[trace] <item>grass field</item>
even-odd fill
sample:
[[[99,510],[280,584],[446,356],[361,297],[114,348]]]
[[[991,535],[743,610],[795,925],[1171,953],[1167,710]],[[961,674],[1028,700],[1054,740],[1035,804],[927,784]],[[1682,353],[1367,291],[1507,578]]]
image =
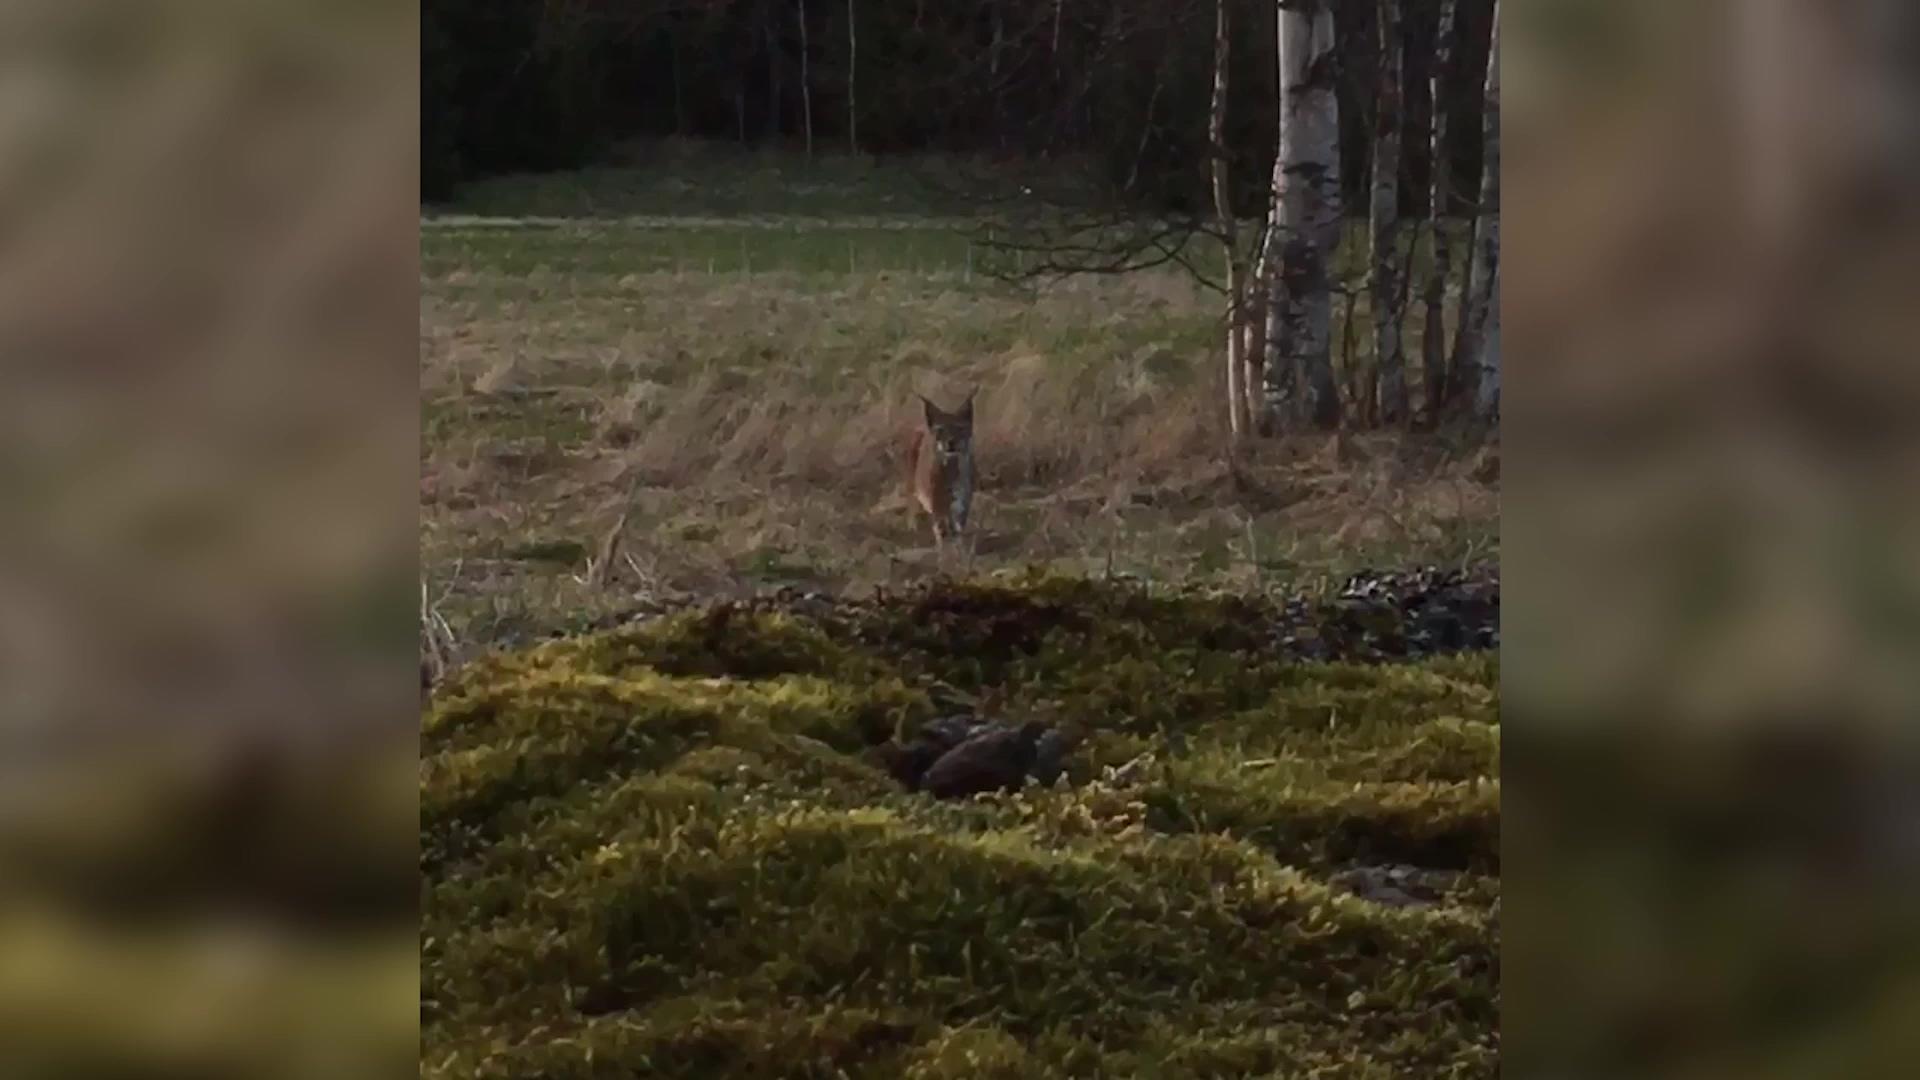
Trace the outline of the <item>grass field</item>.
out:
[[[757,158],[720,164],[683,163],[691,178],[632,170],[488,182],[460,205],[438,208],[422,231],[422,523],[428,603],[467,650],[582,623],[646,597],[745,592],[787,584],[844,590],[919,580],[935,569],[925,522],[912,520],[900,490],[900,453],[922,393],[950,402],[979,387],[977,450],[982,484],[973,574],[1033,565],[1255,588],[1365,561],[1486,557],[1496,550],[1497,462],[1484,450],[1404,437],[1297,438],[1255,448],[1242,484],[1226,471],[1217,369],[1218,300],[1175,271],[1071,279],[1024,290],[988,278],[955,219],[939,215],[910,172]],[[611,561],[595,562],[617,532]]]
[[[1290,660],[1274,629],[1338,574],[1362,565],[1484,562],[1497,557],[1498,451],[1437,436],[1351,435],[1270,440],[1229,470],[1219,415],[1217,299],[1174,271],[1073,278],[1025,290],[990,277],[956,214],[899,171],[762,156],[714,163],[677,152],[676,164],[489,182],[422,225],[422,618],[449,669],[428,696],[421,747],[422,1075],[440,1077],[1484,1077],[1498,1070],[1499,730],[1496,659],[1487,651],[1402,663]],[[901,789],[874,757],[877,745],[951,711],[1042,719],[1083,734],[1062,784],[947,803]],[[951,404],[977,387],[978,496],[973,551],[938,555],[903,497],[901,451],[923,393]],[[1391,873],[1427,883],[1423,899],[1404,904],[1351,885],[1352,875]],[[649,615],[727,598],[744,606]]]

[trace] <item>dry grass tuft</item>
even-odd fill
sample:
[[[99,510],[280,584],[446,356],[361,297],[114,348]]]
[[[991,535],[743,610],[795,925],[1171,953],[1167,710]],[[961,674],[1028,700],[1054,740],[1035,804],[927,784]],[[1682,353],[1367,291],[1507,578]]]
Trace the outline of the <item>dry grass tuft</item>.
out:
[[[855,590],[952,570],[985,573],[1027,565],[1254,587],[1383,559],[1445,560],[1491,554],[1497,515],[1498,456],[1439,436],[1302,436],[1257,444],[1229,469],[1220,420],[1213,300],[1171,274],[1082,279],[1021,295],[952,274],[688,274],[613,266],[527,272],[514,248],[464,249],[457,228],[426,235],[428,273],[422,310],[424,559],[432,572],[464,566],[440,610],[461,642],[493,642],[576,624],[658,593],[740,593],[780,584]],[[974,390],[979,487],[970,564],[934,558],[927,530],[904,498],[904,446],[920,422],[918,394],[954,406]],[[631,492],[631,510],[611,562],[595,557]]]

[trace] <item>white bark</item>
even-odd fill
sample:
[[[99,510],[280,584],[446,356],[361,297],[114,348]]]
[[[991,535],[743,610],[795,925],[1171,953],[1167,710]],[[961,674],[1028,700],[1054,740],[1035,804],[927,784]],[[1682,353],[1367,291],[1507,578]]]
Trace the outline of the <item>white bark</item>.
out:
[[[1230,41],[1229,0],[1215,0],[1214,77],[1209,116],[1209,147],[1214,204],[1223,243],[1227,272],[1226,383],[1229,429],[1233,442],[1241,441],[1248,426],[1245,391],[1242,386],[1243,360],[1242,352],[1245,290],[1242,260],[1238,245],[1238,230],[1231,205],[1225,143],[1225,124],[1229,85]]]
[[[1253,261],[1243,285],[1243,315],[1241,331],[1242,392],[1250,429],[1261,427],[1255,419],[1266,416],[1262,407],[1264,361],[1266,353],[1267,285],[1273,272],[1271,257],[1271,227],[1274,208],[1270,198],[1262,205],[1262,215],[1249,251]]]
[[[1379,0],[1378,11],[1380,34],[1380,72],[1377,116],[1373,147],[1370,223],[1371,259],[1370,293],[1373,321],[1375,386],[1378,397],[1377,420],[1388,425],[1406,422],[1409,412],[1402,327],[1404,294],[1399,280],[1398,221],[1399,179],[1401,152],[1403,49],[1400,0]]]
[[[1431,117],[1429,150],[1430,176],[1427,205],[1431,258],[1423,299],[1424,313],[1422,352],[1423,379],[1429,422],[1437,421],[1451,391],[1448,381],[1444,307],[1446,283],[1450,273],[1453,238],[1450,217],[1449,157],[1447,152],[1449,119],[1443,77],[1450,67],[1456,23],[1456,0],[1442,0],[1430,75]]]
[[[1497,205],[1489,201],[1487,188],[1488,162],[1497,174],[1497,103],[1493,98],[1497,93],[1498,4],[1496,0],[1491,20],[1487,74],[1484,86],[1487,97],[1483,119],[1483,167],[1479,198],[1469,206],[1464,244],[1465,264],[1461,269],[1462,286],[1457,299],[1453,341],[1449,362],[1450,378],[1464,387],[1472,380],[1471,369],[1476,362],[1478,324],[1485,314],[1477,309],[1483,299],[1476,282],[1484,282],[1486,274],[1483,262],[1485,251],[1484,225],[1487,217],[1497,212]]]
[[[1326,268],[1339,234],[1338,122],[1334,78],[1334,23],[1326,0],[1285,0],[1278,13],[1278,49],[1280,60],[1280,147],[1275,166],[1276,225],[1271,240],[1278,254],[1276,270],[1269,280],[1268,338],[1265,376],[1266,410],[1271,421],[1284,424],[1303,411],[1318,425],[1331,428],[1340,422],[1340,401],[1331,366],[1331,292]]]
[[[1468,364],[1482,368],[1475,396],[1475,412],[1485,416],[1486,373],[1487,355],[1491,347],[1495,402],[1498,394],[1497,288],[1500,232],[1499,206],[1500,194],[1499,5],[1496,1],[1486,81],[1483,126],[1483,169],[1479,199],[1482,223],[1476,235],[1477,248],[1468,285],[1455,364],[1463,380],[1468,378]]]

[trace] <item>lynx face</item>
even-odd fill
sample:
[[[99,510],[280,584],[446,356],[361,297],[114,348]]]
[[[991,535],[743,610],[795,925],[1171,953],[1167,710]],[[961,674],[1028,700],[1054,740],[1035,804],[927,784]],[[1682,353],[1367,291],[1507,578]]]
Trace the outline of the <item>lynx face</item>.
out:
[[[970,397],[960,411],[953,413],[944,413],[929,401],[925,401],[927,426],[937,454],[942,464],[949,464],[970,454],[972,431],[972,401]]]

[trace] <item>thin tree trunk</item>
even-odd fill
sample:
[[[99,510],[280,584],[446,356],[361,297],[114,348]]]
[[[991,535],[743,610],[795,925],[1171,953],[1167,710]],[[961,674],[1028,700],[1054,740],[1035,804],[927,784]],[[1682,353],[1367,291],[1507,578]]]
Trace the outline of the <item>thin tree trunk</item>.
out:
[[[1479,272],[1477,265],[1481,230],[1480,210],[1477,205],[1467,206],[1463,232],[1458,239],[1463,263],[1459,271],[1461,286],[1454,301],[1454,318],[1451,344],[1447,351],[1447,384],[1451,392],[1457,394],[1465,388],[1466,366],[1470,362],[1466,348],[1472,301],[1471,284]]]
[[[1285,255],[1282,237],[1289,215],[1283,212],[1285,156],[1285,90],[1283,73],[1281,115],[1282,135],[1273,170],[1272,207],[1261,259],[1262,308],[1261,355],[1262,398],[1259,409],[1261,435],[1272,435],[1291,426],[1289,412],[1295,408],[1297,375],[1289,345],[1287,293],[1289,282],[1284,272]]]
[[[682,69],[680,56],[679,35],[670,31],[669,36],[671,73],[673,84],[675,128],[675,136],[685,136],[686,129]]]
[[[1456,314],[1453,342],[1448,365],[1451,383],[1460,393],[1470,390],[1477,345],[1473,337],[1476,320],[1485,317],[1475,309],[1481,302],[1477,283],[1484,275],[1483,222],[1498,209],[1487,201],[1487,163],[1491,161],[1496,172],[1498,167],[1498,149],[1491,144],[1497,139],[1497,103],[1488,100],[1483,107],[1483,139],[1482,170],[1479,197],[1466,207],[1468,216],[1463,246],[1466,261],[1461,270],[1462,287],[1455,306]],[[1497,0],[1491,15],[1486,94],[1497,93],[1498,4]],[[1490,128],[1486,122],[1488,116],[1496,117],[1496,124]]]
[[[1485,423],[1495,423],[1499,420],[1501,391],[1500,314],[1497,296],[1499,271],[1496,265],[1488,277],[1496,300],[1489,306],[1482,330],[1478,357],[1477,388],[1475,398],[1475,415]]]
[[[1459,272],[1461,287],[1455,300],[1452,342],[1447,356],[1448,385],[1456,394],[1467,389],[1468,367],[1473,363],[1468,340],[1474,300],[1473,283],[1480,274],[1479,253],[1482,237],[1482,208],[1476,203],[1468,207],[1464,231],[1460,244],[1464,262]]]
[[[1335,45],[1333,17],[1325,0],[1282,0],[1278,15],[1278,50],[1281,64],[1280,145],[1274,174],[1278,205],[1273,240],[1279,254],[1277,270],[1269,284],[1268,339],[1266,343],[1266,410],[1275,423],[1285,424],[1303,411],[1314,425],[1330,429],[1340,423],[1341,403],[1331,364],[1331,292],[1327,266],[1339,237],[1338,115],[1334,81]]]
[[[762,28],[767,43],[770,110],[768,120],[768,135],[770,140],[777,144],[782,134],[781,119],[781,88],[779,76],[779,56],[775,25],[769,8]]]
[[[989,82],[994,88],[997,97],[1000,60],[1004,42],[1004,24],[1002,11],[998,3],[990,6],[991,30],[991,38],[989,48]]]
[[[1494,3],[1494,34],[1486,55],[1486,107],[1480,121],[1480,139],[1484,145],[1480,167],[1480,229],[1475,230],[1475,255],[1461,310],[1459,340],[1453,349],[1453,370],[1464,385],[1476,366],[1483,364],[1489,318],[1497,314],[1491,310],[1500,303],[1495,285],[1500,279],[1500,1]],[[1479,413],[1486,382],[1483,370],[1475,390],[1475,412]],[[1500,365],[1500,346],[1494,341],[1494,365]],[[1500,376],[1496,370],[1494,394],[1498,399]]]
[[[1448,381],[1444,307],[1445,291],[1451,264],[1452,230],[1449,218],[1450,198],[1448,145],[1449,141],[1449,111],[1446,105],[1444,76],[1450,69],[1456,22],[1456,0],[1442,0],[1430,74],[1431,116],[1429,152],[1430,178],[1427,205],[1431,258],[1423,300],[1424,316],[1422,351],[1423,379],[1428,420],[1437,423],[1453,390]]]
[[[1496,0],[1486,82],[1483,124],[1484,153],[1480,204],[1484,225],[1478,236],[1479,252],[1470,289],[1472,304],[1465,321],[1464,346],[1459,363],[1478,363],[1474,405],[1476,416],[1489,423],[1497,419],[1500,393],[1499,290],[1500,203],[1499,4]]]
[[[1261,218],[1250,250],[1254,253],[1255,261],[1243,286],[1243,336],[1242,353],[1243,365],[1242,386],[1245,408],[1251,428],[1264,434],[1267,428],[1265,411],[1261,406],[1264,364],[1266,352],[1267,282],[1274,271],[1271,256],[1271,237],[1274,199],[1263,200]]]
[[[1135,155],[1122,190],[1132,191],[1137,182],[1145,151],[1149,144],[1154,131],[1154,120],[1164,84],[1164,74],[1165,66],[1164,62],[1155,68],[1154,80],[1140,137],[1137,142]]]
[[[859,148],[857,132],[857,84],[856,80],[857,68],[857,29],[855,5],[854,0],[847,0],[847,10],[849,53],[847,82],[848,92],[848,132],[850,153],[858,156]]]
[[[996,2],[989,4],[991,35],[988,52],[990,98],[988,102],[989,116],[989,127],[996,145],[1004,151],[1006,147],[1006,124],[1002,123],[1004,105],[1000,69],[1005,35],[1004,16],[1001,4]]]
[[[1271,433],[1271,425],[1264,407],[1264,379],[1267,336],[1268,290],[1264,274],[1257,266],[1243,283],[1242,371],[1241,386],[1244,407],[1250,431],[1265,435]]]
[[[1472,362],[1466,349],[1473,298],[1472,285],[1476,274],[1482,221],[1482,209],[1478,202],[1467,200],[1464,189],[1453,193],[1453,201],[1462,210],[1465,220],[1454,228],[1462,263],[1458,272],[1460,286],[1454,302],[1454,317],[1451,344],[1447,352],[1446,386],[1451,400],[1471,389],[1466,368]]]
[[[803,103],[803,119],[806,154],[809,160],[813,158],[814,148],[811,103],[807,17],[806,4],[805,0],[799,0],[798,9],[798,20],[800,35],[801,86]]]
[[[1400,0],[1378,0],[1380,63],[1378,106],[1373,143],[1370,218],[1371,273],[1370,288],[1374,344],[1374,367],[1369,394],[1377,394],[1375,418],[1382,424],[1404,424],[1409,413],[1402,331],[1405,296],[1399,277],[1399,185],[1401,162],[1403,49]]]
[[[1363,374],[1356,359],[1354,349],[1354,325],[1359,291],[1349,285],[1343,285],[1341,296],[1344,312],[1342,321],[1341,358],[1343,372],[1347,385],[1347,402],[1365,417],[1365,396],[1362,386]]]
[[[1063,11],[1065,0],[1055,0],[1051,39],[1050,44],[1050,61],[1057,60],[1059,51]],[[1057,80],[1059,73],[1056,63],[1054,73]]]
[[[1235,444],[1242,440],[1248,425],[1242,381],[1243,370],[1244,274],[1238,243],[1238,231],[1231,205],[1225,142],[1225,125],[1229,85],[1230,37],[1229,0],[1215,0],[1214,77],[1209,117],[1209,147],[1214,204],[1225,254],[1227,281],[1226,358],[1226,386],[1230,436]]]

